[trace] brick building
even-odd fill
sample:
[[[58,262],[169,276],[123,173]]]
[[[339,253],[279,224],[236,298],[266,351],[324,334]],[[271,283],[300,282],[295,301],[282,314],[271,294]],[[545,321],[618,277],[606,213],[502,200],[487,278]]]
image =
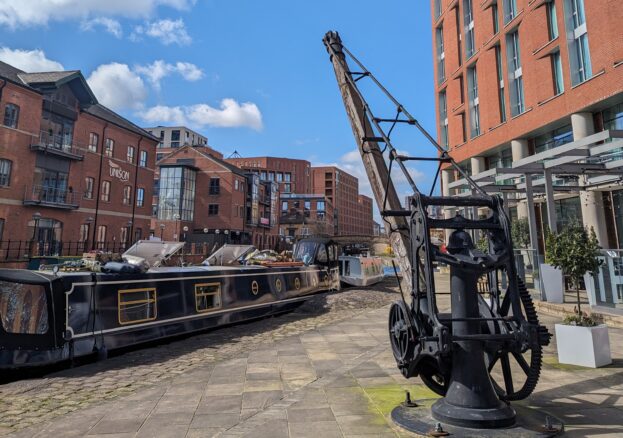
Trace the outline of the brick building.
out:
[[[623,9],[617,0],[431,0],[438,140],[469,174],[492,185],[522,188],[508,194],[511,216],[535,218],[533,247],[541,246],[545,226],[557,229],[569,222],[579,220],[594,228],[603,248],[620,248],[623,243],[623,196],[615,169],[618,151],[593,161],[586,159],[594,148],[618,141],[623,124]],[[454,172],[442,171],[442,189],[445,194],[460,194],[467,188]],[[546,161],[555,158],[578,168],[577,174],[561,174],[562,168]],[[521,168],[521,180],[515,175],[505,177],[500,169]],[[600,172],[599,165],[604,171],[597,177],[586,173],[587,163]],[[535,196],[526,196],[527,180],[535,187]],[[529,173],[523,163],[530,163]]]
[[[280,199],[281,205],[279,221],[280,231],[280,235],[286,236],[292,238],[309,235],[333,235],[335,230],[333,222],[334,218],[333,204],[322,194],[315,195],[311,194],[281,194]]]
[[[0,254],[4,259],[20,258],[27,254],[58,254],[77,253],[92,247],[123,247],[149,233],[155,152],[158,140],[137,126],[98,103],[79,70],[41,73],[27,73],[0,61],[0,112],[2,119],[0,130]],[[23,249],[21,242],[28,242],[28,249]]]
[[[251,243],[262,249],[275,247],[279,240],[277,232],[277,189],[275,183],[260,180],[257,174],[246,172],[220,158],[207,147],[192,147],[187,145],[176,149],[158,162],[159,174],[158,193],[155,197],[158,201],[157,216],[153,222],[154,235],[163,239],[182,240],[190,242],[225,243]]]
[[[197,147],[205,147],[208,152],[223,160],[223,155],[217,151],[208,146],[208,138],[201,134],[184,126],[157,126],[155,127],[144,127],[143,129],[159,139],[156,152],[156,161],[158,161],[177,149],[187,145]]]
[[[269,181],[277,183],[279,193],[285,194],[294,193],[312,193],[311,174],[311,166],[309,162],[305,160],[271,157],[251,157],[249,158],[229,158],[225,160],[245,171],[258,174],[261,181]]]
[[[313,193],[324,194],[329,202],[334,206],[334,221],[335,235],[343,236],[350,235],[373,235],[372,199],[359,193],[358,179],[335,166],[312,167]]]

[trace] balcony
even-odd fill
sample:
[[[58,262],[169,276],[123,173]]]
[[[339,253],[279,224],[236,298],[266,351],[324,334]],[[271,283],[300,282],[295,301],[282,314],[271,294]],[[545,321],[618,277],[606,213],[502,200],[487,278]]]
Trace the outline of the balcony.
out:
[[[75,209],[79,208],[78,200],[80,199],[80,195],[75,192],[52,187],[35,185],[31,187],[26,186],[24,196],[23,205],[30,206],[37,206],[64,209]]]
[[[30,147],[31,150],[38,152],[42,152],[73,160],[80,161],[84,159],[84,150],[77,147],[74,141],[63,136],[51,134],[45,131],[41,131],[39,138],[33,138]]]

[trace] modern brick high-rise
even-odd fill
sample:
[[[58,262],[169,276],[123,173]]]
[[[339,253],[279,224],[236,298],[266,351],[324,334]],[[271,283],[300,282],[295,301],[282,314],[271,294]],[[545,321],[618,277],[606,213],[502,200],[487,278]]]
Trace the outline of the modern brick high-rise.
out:
[[[357,235],[373,236],[372,199],[359,193],[359,183],[357,178],[334,166],[312,167],[313,193],[324,194],[334,207],[334,220],[335,236]]]
[[[623,244],[623,191],[620,182],[621,149],[615,147],[623,135],[623,8],[618,0],[431,0],[433,45],[438,132],[438,141],[469,174],[490,185],[487,190],[494,192],[506,187],[511,216],[531,218],[532,244],[542,248],[542,236],[546,227],[559,229],[567,223],[578,220],[594,228],[603,248],[621,248]],[[466,187],[454,172],[446,170],[441,173],[443,194],[460,195]]]

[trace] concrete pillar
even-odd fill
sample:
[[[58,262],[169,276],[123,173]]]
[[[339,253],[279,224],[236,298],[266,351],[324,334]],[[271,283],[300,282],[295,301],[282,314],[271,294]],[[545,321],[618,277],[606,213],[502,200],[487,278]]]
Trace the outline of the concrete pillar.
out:
[[[475,176],[482,172],[483,172],[487,169],[485,169],[486,166],[484,157],[471,157],[471,162],[472,176]]]
[[[453,170],[441,170],[442,192],[442,196],[450,196],[450,190],[447,186],[452,182]],[[445,219],[452,218],[454,216],[453,211],[447,208],[444,208],[443,213]],[[445,243],[447,244],[452,230],[445,230]]]
[[[580,196],[581,206],[584,225],[590,228],[593,227],[600,245],[604,248],[608,248],[608,240],[603,199],[601,192],[595,191],[581,191]],[[575,141],[591,135],[595,132],[592,113],[588,112],[571,114],[572,130]],[[580,177],[580,185],[585,184],[587,179],[586,177]]]
[[[517,161],[527,157],[529,154],[528,141],[525,139],[516,139],[511,141],[511,145],[512,157],[513,161]],[[529,215],[526,201],[517,201],[517,210],[518,218],[528,218]]]

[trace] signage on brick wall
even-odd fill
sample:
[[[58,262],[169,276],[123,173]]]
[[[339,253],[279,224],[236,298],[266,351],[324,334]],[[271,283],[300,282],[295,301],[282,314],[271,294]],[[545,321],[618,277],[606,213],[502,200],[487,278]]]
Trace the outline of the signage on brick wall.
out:
[[[109,162],[109,172],[110,176],[118,179],[123,182],[125,182],[129,181],[129,172],[126,170],[122,169],[120,165],[117,164],[110,160],[108,160]]]

